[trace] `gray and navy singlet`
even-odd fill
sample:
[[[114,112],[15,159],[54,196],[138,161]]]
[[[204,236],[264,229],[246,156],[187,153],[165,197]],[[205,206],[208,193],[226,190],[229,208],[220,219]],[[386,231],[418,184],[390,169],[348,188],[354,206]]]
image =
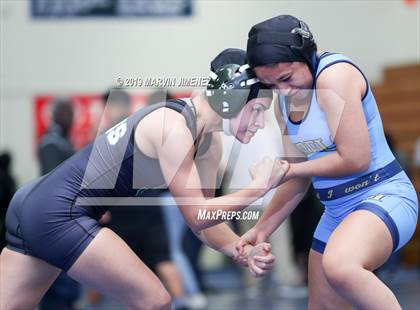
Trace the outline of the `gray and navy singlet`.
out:
[[[108,208],[98,205],[75,203],[84,198],[96,199],[96,197],[105,198],[110,197],[114,199],[132,197],[138,195],[139,189],[143,190],[166,187],[158,159],[148,157],[137,148],[134,141],[134,132],[140,121],[155,110],[166,107],[181,113],[185,119],[195,142],[197,134],[196,129],[196,118],[194,110],[190,105],[189,99],[177,99],[145,107],[97,137],[94,141],[48,174],[26,184],[16,192],[9,206],[6,217],[6,238],[10,249],[42,259],[51,264],[66,271],[70,268],[101,228],[97,221]],[[210,144],[211,134],[204,137],[196,156],[203,154]]]

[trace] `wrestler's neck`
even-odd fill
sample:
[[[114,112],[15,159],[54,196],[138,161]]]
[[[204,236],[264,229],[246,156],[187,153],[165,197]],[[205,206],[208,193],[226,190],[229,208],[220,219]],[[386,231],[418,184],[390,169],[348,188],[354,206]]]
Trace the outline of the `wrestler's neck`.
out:
[[[203,93],[192,96],[191,98],[196,110],[197,114],[197,132],[204,134],[208,133],[222,130],[222,118],[211,108],[203,94]]]

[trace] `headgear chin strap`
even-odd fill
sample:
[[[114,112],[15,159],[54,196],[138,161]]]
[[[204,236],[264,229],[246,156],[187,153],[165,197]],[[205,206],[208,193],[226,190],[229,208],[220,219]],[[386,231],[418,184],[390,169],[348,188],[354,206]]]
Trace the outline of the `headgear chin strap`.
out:
[[[231,129],[231,120],[229,119],[222,119],[223,131],[225,135],[229,136],[233,136],[233,133]]]

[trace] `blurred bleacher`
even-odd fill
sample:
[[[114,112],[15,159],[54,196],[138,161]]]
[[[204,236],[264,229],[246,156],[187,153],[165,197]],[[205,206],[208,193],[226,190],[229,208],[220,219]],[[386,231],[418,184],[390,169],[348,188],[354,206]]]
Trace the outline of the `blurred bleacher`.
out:
[[[420,63],[418,64],[390,67],[386,68],[384,74],[384,79],[382,84],[371,86],[380,111],[384,126],[385,131],[391,135],[397,149],[402,150],[408,157],[412,179],[416,189],[418,196],[420,196],[420,166],[414,163],[416,141],[420,138]],[[402,253],[404,262],[410,265],[420,266],[420,229],[418,224],[414,237],[404,249]]]

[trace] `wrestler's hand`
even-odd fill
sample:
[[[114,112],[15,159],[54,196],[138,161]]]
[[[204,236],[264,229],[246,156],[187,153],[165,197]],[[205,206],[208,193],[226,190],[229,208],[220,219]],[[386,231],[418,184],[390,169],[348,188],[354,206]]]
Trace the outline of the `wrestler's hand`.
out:
[[[244,250],[240,254],[237,250],[234,254],[233,259],[235,263],[244,267],[248,267],[248,254],[251,253],[252,249],[255,248],[251,245],[247,244],[241,249]]]
[[[258,234],[258,230],[255,228],[251,228],[251,229],[241,236],[241,237],[235,246],[236,250],[237,251],[239,255],[245,255],[246,251],[246,246],[250,246],[249,245],[253,246],[261,242],[264,242],[261,237],[259,238]]]
[[[283,178],[289,169],[290,165],[287,161],[278,159],[273,159],[267,156],[258,162],[254,164],[249,167],[249,172],[253,181],[261,187],[266,189],[267,191],[276,187],[281,184]]]
[[[244,267],[248,267],[251,274],[255,277],[262,277],[273,267],[275,259],[274,255],[270,251],[272,246],[268,243],[263,242],[256,246],[252,246],[247,244],[243,247],[244,253],[239,255],[238,251],[233,258],[236,263]]]
[[[262,277],[266,275],[274,266],[275,256],[270,252],[271,248],[270,244],[264,242],[254,246],[248,255],[248,268],[251,274],[255,277]]]

